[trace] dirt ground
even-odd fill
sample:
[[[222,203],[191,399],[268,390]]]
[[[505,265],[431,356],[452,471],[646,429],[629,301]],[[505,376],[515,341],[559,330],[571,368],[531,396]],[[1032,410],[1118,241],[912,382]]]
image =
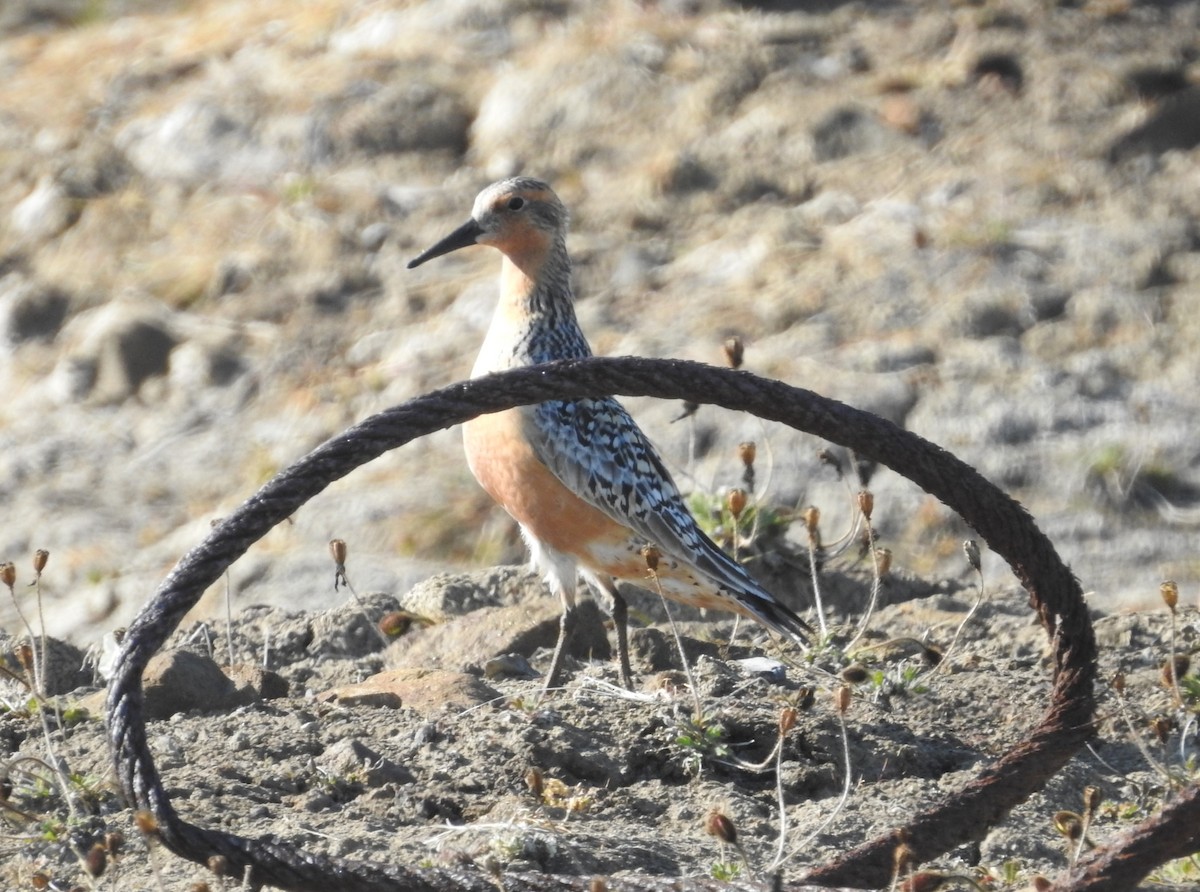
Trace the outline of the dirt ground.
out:
[[[326,854],[417,866],[469,862],[487,871],[762,878],[779,869],[786,880],[885,830],[960,786],[1022,737],[1041,713],[1049,686],[1045,635],[1029,616],[1020,591],[985,591],[981,606],[948,648],[979,593],[975,586],[959,584],[940,594],[886,606],[872,618],[869,633],[847,653],[836,646],[805,655],[783,649],[743,623],[730,647],[731,622],[682,621],[702,706],[700,722],[663,622],[635,630],[633,648],[639,691],[621,691],[611,660],[579,661],[567,686],[545,698],[519,659],[479,673],[431,672],[400,698],[354,696],[356,683],[402,661],[404,638],[383,653],[354,602],[323,615],[288,614],[276,608],[250,609],[235,625],[235,651],[264,660],[264,630],[272,630],[267,663],[286,683],[287,694],[220,709],[195,708],[150,722],[149,738],[170,795],[186,820],[251,836],[272,833]],[[1159,675],[1172,638],[1166,609],[1155,613],[1101,617],[1097,624],[1105,680],[1122,671],[1126,687],[1123,701],[1104,685],[1100,733],[1045,789],[1016,810],[982,842],[950,853],[931,866],[972,877],[988,888],[1020,889],[1067,866],[1071,844],[1054,826],[1059,812],[1081,813],[1085,788],[1096,787],[1104,797],[1086,837],[1100,845],[1157,809],[1173,784],[1194,770],[1196,678],[1184,676],[1186,708],[1176,708]],[[208,871],[145,843],[114,789],[102,720],[79,715],[88,687],[58,699],[66,725],[50,731],[53,750],[69,772],[76,816],[72,818],[47,768],[46,737],[10,683],[0,735],[10,752],[0,884],[5,888],[191,889],[221,886]],[[225,660],[225,628],[219,625],[181,630],[176,639],[187,652]],[[81,860],[112,832],[125,835],[119,854],[94,881]],[[1196,649],[1200,622],[1195,610],[1179,614],[1175,635],[1177,653]],[[733,820],[744,855],[705,832],[714,809]],[[1164,866],[1155,884],[1194,889],[1195,861]],[[365,596],[365,614],[377,618],[397,608],[394,598]],[[775,759],[781,710],[797,710]],[[934,667],[911,639],[942,650],[946,658]],[[834,697],[842,686],[853,692],[843,718]],[[533,652],[532,669],[546,668],[548,651]]]

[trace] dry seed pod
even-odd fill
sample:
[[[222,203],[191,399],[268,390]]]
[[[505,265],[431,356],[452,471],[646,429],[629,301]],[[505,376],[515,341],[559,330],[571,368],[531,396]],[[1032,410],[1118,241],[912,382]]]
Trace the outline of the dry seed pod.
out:
[[[607,892],[608,886],[603,877],[593,877],[589,885],[589,892]]]
[[[815,506],[808,506],[802,513],[802,517],[807,531],[811,537],[817,535],[820,518],[820,509]]]
[[[1150,725],[1151,730],[1160,744],[1166,744],[1169,738],[1172,728],[1172,723],[1169,718],[1162,716],[1158,716],[1151,720]]]
[[[1047,878],[1041,875],[1035,875],[1031,882],[1032,888],[1037,892],[1049,892],[1049,890],[1053,888],[1053,883]]]
[[[981,566],[981,561],[980,550],[977,541],[972,539],[968,539],[963,541],[963,548],[964,554],[969,564],[974,571],[980,572]]]
[[[812,707],[815,702],[816,692],[814,688],[806,685],[799,688],[796,693],[794,702],[799,710],[806,711]]]
[[[48,549],[39,549],[34,552],[33,565],[36,574],[40,576],[47,564],[49,555]]]
[[[840,676],[842,680],[852,684],[859,684],[866,681],[870,676],[868,670],[861,664],[856,663],[847,666],[841,671]]]
[[[1102,794],[1099,788],[1090,784],[1083,790],[1083,802],[1085,809],[1085,814],[1089,815],[1093,815],[1097,812],[1102,801]]]
[[[747,467],[754,465],[756,457],[756,443],[752,441],[747,441],[739,444],[738,449],[738,454],[743,464]]]
[[[338,567],[344,566],[347,556],[348,549],[345,541],[339,538],[336,538],[329,541],[329,548],[331,556]]]
[[[153,814],[146,810],[139,810],[134,814],[135,824],[140,832],[149,837],[157,837],[159,830],[157,821]]]
[[[31,875],[30,879],[33,889],[38,890],[44,890],[49,888],[51,883],[51,878],[49,874],[44,871],[38,870]]]
[[[728,844],[736,844],[738,839],[735,825],[730,818],[714,807],[705,818],[705,829],[708,834],[715,837]]]
[[[1053,825],[1060,834],[1073,842],[1079,841],[1083,832],[1083,820],[1077,813],[1064,810],[1055,813],[1053,817]]]
[[[858,492],[857,499],[859,508],[865,518],[869,521],[873,512],[874,500],[873,492],[865,489]]]
[[[206,865],[213,874],[219,877],[223,877],[229,875],[229,863],[227,857],[222,855],[213,855],[207,859]]]
[[[405,634],[411,626],[413,621],[413,615],[405,611],[391,611],[380,618],[377,625],[380,631],[388,638],[397,638]]]
[[[84,867],[88,874],[94,878],[102,875],[106,869],[107,863],[107,853],[103,844],[99,842],[93,844],[87,853],[84,859]]]
[[[852,701],[852,689],[846,685],[840,685],[835,691],[835,706],[838,713],[844,715],[847,713]]]
[[[120,831],[113,831],[106,834],[104,842],[105,847],[111,857],[117,857],[121,852],[125,842],[124,834]]]
[[[745,509],[747,502],[747,495],[745,491],[739,488],[730,489],[726,496],[726,506],[735,520],[739,518]]]
[[[934,892],[942,887],[947,879],[945,875],[930,871],[923,871],[912,874],[900,887],[903,892]]]
[[[647,545],[642,548],[640,552],[645,560],[648,570],[652,573],[656,573],[661,556],[661,552],[655,545]]]
[[[536,767],[530,767],[526,772],[524,778],[526,785],[536,800],[541,801],[543,797],[544,787],[544,778],[542,772]]]
[[[736,369],[740,368],[743,362],[744,354],[744,345],[742,339],[737,336],[732,336],[725,339],[723,346],[723,350],[728,364],[731,368]]]
[[[1184,654],[1176,654],[1173,658],[1163,662],[1160,672],[1161,680],[1164,687],[1173,688],[1180,678],[1188,673],[1190,666],[1190,658]]]
[[[1178,587],[1175,581],[1171,580],[1167,580],[1160,584],[1160,594],[1164,602],[1171,612],[1175,612],[1178,601]]]
[[[1110,685],[1119,696],[1123,696],[1126,685],[1125,673],[1118,671],[1114,675],[1110,681]]]
[[[16,580],[16,572],[15,565],[11,562],[5,562],[0,565],[0,581],[9,588],[11,593]]]
[[[32,672],[34,667],[34,652],[31,645],[22,643],[15,646],[13,652],[19,665],[27,672]]]
[[[879,577],[886,577],[890,571],[892,560],[892,553],[890,549],[886,548],[878,548],[875,552],[878,567]]]
[[[781,736],[786,734],[795,726],[798,717],[798,713],[796,709],[791,707],[785,707],[780,711],[779,724],[779,731]]]

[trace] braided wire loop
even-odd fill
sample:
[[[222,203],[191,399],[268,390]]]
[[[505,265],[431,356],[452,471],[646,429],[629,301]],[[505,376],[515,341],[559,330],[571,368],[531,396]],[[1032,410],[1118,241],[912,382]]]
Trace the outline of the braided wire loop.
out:
[[[328,441],[276,476],[228,517],[178,563],[129,627],[107,699],[107,725],[116,772],[130,804],[153,815],[161,841],[179,856],[202,863],[215,854],[226,856],[232,874],[281,888],[299,890],[495,890],[494,880],[480,873],[339,861],[319,856],[276,838],[246,838],[189,824],[173,810],[148,747],[142,707],[142,671],[208,586],[256,541],[333,482],[386,451],[479,415],[548,400],[617,395],[680,399],[748,412],[847,447],[900,473],[958,513],[1014,571],[1053,644],[1053,687],[1043,716],[1018,745],[959,790],[914,817],[910,822],[811,871],[803,881],[828,886],[879,887],[891,881],[894,848],[903,840],[920,862],[982,836],[1010,810],[1042,787],[1090,735],[1093,721],[1096,644],[1079,583],[1023,508],[970,467],[941,448],[881,418],[811,392],[747,373],[689,362],[627,358],[587,358],[513,370],[440,389],[369,418]],[[539,875],[504,876],[505,890],[588,889],[589,878]],[[644,877],[631,881],[607,880],[608,888],[734,889],[737,883]]]

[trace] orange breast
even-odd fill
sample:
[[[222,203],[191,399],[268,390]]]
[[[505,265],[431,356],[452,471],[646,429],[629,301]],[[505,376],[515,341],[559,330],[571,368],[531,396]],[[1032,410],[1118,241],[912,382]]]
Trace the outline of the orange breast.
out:
[[[523,413],[531,410],[518,408],[477,418],[464,425],[464,444],[469,465],[477,480],[496,502],[545,545],[561,553],[573,556],[582,566],[602,575],[623,579],[654,592],[659,586],[666,597],[697,607],[727,610],[752,615],[736,598],[720,591],[713,583],[677,557],[663,555],[658,568],[658,586],[649,577],[641,547],[644,541],[630,529],[616,522],[566,488],[535,455],[524,433]]]
[[[572,493],[535,455],[524,434],[522,420],[524,409],[514,409],[473,419],[464,425],[464,441],[468,463],[476,479],[498,504],[542,542],[557,551],[574,555],[589,565],[588,554],[594,544],[626,542],[629,537],[628,531]]]

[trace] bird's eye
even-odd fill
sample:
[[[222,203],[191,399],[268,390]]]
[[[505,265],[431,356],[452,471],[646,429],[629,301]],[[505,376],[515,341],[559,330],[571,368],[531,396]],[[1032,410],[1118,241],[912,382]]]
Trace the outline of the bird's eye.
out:
[[[508,209],[515,211],[521,210],[525,205],[525,199],[518,196],[510,199],[507,203]]]

